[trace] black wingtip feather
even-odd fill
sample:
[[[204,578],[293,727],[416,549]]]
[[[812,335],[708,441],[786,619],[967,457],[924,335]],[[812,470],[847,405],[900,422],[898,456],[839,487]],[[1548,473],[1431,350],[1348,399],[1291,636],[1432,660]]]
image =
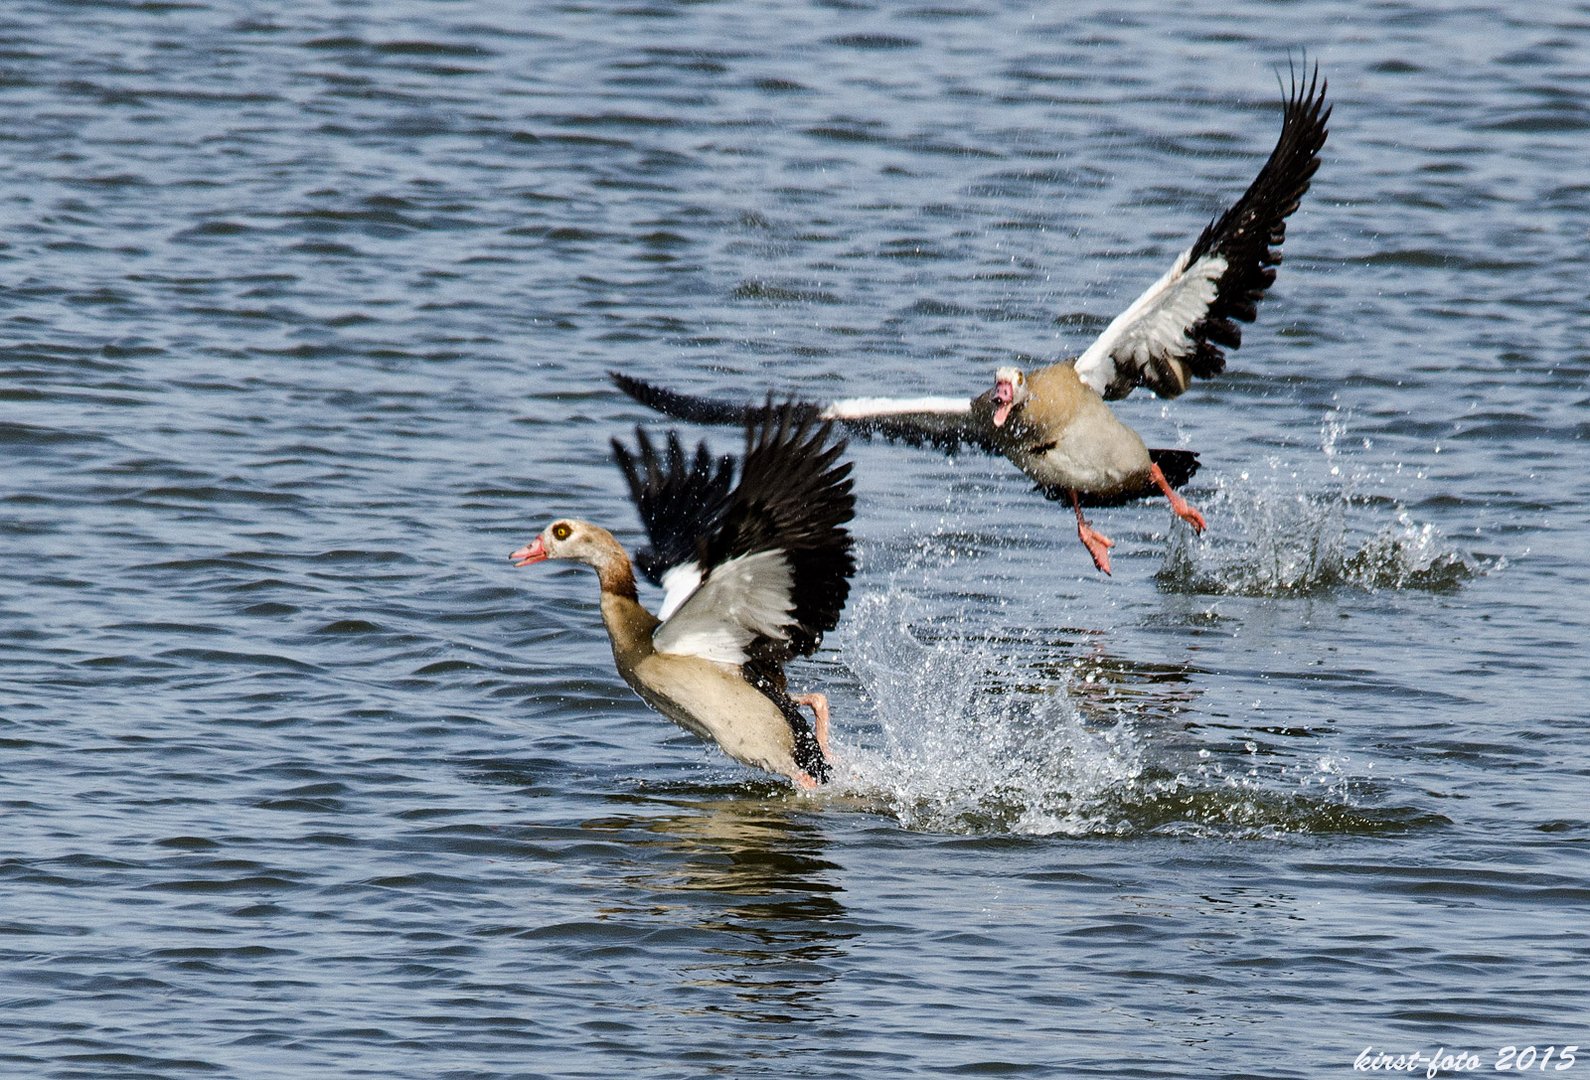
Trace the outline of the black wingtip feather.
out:
[[[1211,343],[1229,348],[1239,348],[1241,343],[1241,329],[1237,324],[1227,319],[1214,319],[1207,322],[1205,334]],[[1242,318],[1240,311],[1232,313],[1232,318]],[[1247,305],[1247,310],[1252,311],[1252,305]],[[1251,321],[1251,314],[1247,321]]]
[[[664,452],[661,456],[644,428],[636,426],[636,451],[632,452],[618,438],[611,439],[615,461],[624,474],[651,545],[637,552],[635,561],[647,579],[658,585],[668,569],[696,558],[699,540],[721,517],[728,502],[734,460],[727,456],[714,458],[703,442],[692,459],[688,459],[676,433],[669,432]]]
[[[793,609],[787,655],[805,655],[815,650],[823,634],[837,625],[855,568],[851,534],[844,526],[855,516],[851,463],[839,461],[846,442],[834,436],[832,422],[820,420],[813,409],[800,402],[773,403],[770,398],[747,426],[741,478],[722,526],[705,551],[710,566],[741,555],[774,548],[784,551],[791,564]]]
[[[694,560],[710,575],[712,568],[738,556],[774,549],[784,552],[791,566],[793,607],[787,642],[761,642],[754,650],[759,665],[780,665],[791,656],[813,652],[823,635],[837,624],[855,567],[849,523],[855,515],[851,463],[840,460],[846,444],[809,404],[794,401],[775,404],[770,397],[764,404],[748,407],[739,483],[731,488],[735,465],[731,456],[714,457],[704,443],[689,457],[675,432],[669,432],[661,451],[643,428],[636,428],[634,451],[618,439],[612,440],[615,461],[624,474],[651,543],[636,555],[637,566],[656,584],[670,568]]]
[[[1203,319],[1188,332],[1200,345],[1187,364],[1193,376],[1207,378],[1223,370],[1226,362],[1220,347],[1236,348],[1241,341],[1223,341],[1224,327],[1233,321],[1250,322],[1257,318],[1258,304],[1274,282],[1282,254],[1287,219],[1298,207],[1320,165],[1318,155],[1327,138],[1331,108],[1325,102],[1328,85],[1315,64],[1305,80],[1291,70],[1292,85],[1285,102],[1281,134],[1264,167],[1240,199],[1206,227],[1189,252],[1189,265],[1211,252],[1226,258],[1227,268],[1217,282],[1217,296]]]
[[[638,402],[666,415],[692,423],[724,425],[738,425],[746,423],[757,411],[757,406],[725,402],[680,393],[663,388],[617,371],[609,371],[609,377],[620,390]]]
[[[1220,374],[1226,369],[1227,359],[1223,350],[1218,346],[1207,340],[1199,341],[1197,348],[1188,360],[1189,367],[1198,378],[1211,378]]]

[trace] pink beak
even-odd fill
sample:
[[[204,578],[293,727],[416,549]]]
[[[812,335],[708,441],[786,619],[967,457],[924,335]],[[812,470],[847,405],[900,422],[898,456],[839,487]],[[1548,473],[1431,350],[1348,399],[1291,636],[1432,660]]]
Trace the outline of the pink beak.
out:
[[[993,422],[996,427],[1002,427],[1006,422],[1011,411],[1014,393],[1012,383],[1008,380],[1001,380],[996,383],[995,394],[995,400],[998,404],[993,416]]]
[[[509,557],[516,567],[524,567],[545,560],[549,558],[542,537],[538,537],[532,543],[511,553]]]

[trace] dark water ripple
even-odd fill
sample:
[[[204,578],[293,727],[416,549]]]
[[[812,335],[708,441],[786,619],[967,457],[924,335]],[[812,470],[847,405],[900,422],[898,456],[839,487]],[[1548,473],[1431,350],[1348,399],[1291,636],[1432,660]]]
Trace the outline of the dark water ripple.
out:
[[[1583,488],[1590,417],[1584,12],[1573,6],[1250,4],[1129,10],[1117,5],[482,5],[311,3],[260,13],[209,3],[21,2],[0,11],[0,455],[0,1073],[29,1077],[1196,1076],[1314,1077],[1347,1070],[1363,1048],[1427,1052],[1586,1042],[1584,642],[1590,633]],[[647,416],[607,387],[614,367],[704,392],[966,393],[1013,356],[1031,364],[1082,347],[1248,179],[1274,135],[1277,67],[1306,47],[1328,73],[1337,110],[1320,178],[1288,230],[1286,266],[1228,375],[1174,403],[1127,401],[1134,425],[1205,455],[1194,493],[1213,527],[1194,539],[1153,506],[1099,512],[1118,544],[1114,579],[1091,575],[1064,521],[995,463],[857,445],[862,570],[844,626],[795,678],[833,695],[845,764],[836,790],[808,799],[738,769],[645,712],[612,673],[588,573],[511,570],[503,556],[557,514],[634,526],[605,443]]]

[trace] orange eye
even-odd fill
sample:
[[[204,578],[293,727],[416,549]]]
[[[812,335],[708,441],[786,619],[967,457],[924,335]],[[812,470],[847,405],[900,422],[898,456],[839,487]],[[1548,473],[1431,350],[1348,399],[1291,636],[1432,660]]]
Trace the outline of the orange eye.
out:
[[[568,539],[572,531],[571,527],[566,523],[559,522],[552,529],[552,534],[555,540],[562,541]]]

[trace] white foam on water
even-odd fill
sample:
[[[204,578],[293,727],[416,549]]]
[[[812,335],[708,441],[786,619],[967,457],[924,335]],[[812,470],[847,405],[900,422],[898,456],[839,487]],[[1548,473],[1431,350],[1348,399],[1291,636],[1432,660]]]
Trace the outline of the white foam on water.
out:
[[[1171,591],[1260,597],[1308,594],[1336,588],[1451,590],[1478,574],[1500,569],[1500,563],[1486,565],[1460,552],[1432,523],[1416,521],[1408,509],[1394,500],[1362,493],[1384,480],[1353,464],[1343,449],[1349,432],[1348,417],[1332,409],[1322,423],[1320,448],[1329,477],[1318,478],[1276,456],[1229,479],[1217,478],[1215,493],[1200,500],[1213,527],[1201,537],[1183,529],[1175,530],[1157,579]]]
[[[1251,742],[1193,750],[1180,724],[1165,727],[1139,712],[1143,699],[1127,694],[1104,705],[1087,694],[1092,682],[1085,664],[1066,675],[1044,677],[1028,665],[1028,648],[1020,639],[989,640],[930,623],[923,604],[902,588],[862,596],[853,607],[847,629],[835,644],[859,684],[862,711],[835,736],[839,767],[829,794],[898,820],[907,829],[954,834],[1132,838],[1151,835],[1227,839],[1402,829],[1423,820],[1411,808],[1375,806],[1354,763],[1332,752],[1297,754]]]
[[[1232,744],[1228,735],[1196,725],[1200,674],[1167,680],[1161,663],[1142,665],[1109,653],[1106,636],[1092,642],[1087,632],[1023,627],[953,603],[960,561],[990,559],[989,534],[950,498],[912,543],[891,549],[885,583],[853,597],[839,632],[828,639],[855,680],[859,700],[835,735],[840,764],[830,793],[917,830],[955,834],[1125,838],[1151,836],[1224,839],[1392,831],[1440,823],[1440,816],[1386,802],[1389,790],[1355,761],[1319,747],[1306,749],[1268,735]],[[1320,454],[1297,466],[1275,456],[1201,497],[1215,527],[1202,538],[1174,529],[1158,581],[1167,590],[1262,597],[1306,595],[1330,589],[1449,589],[1490,568],[1460,553],[1438,530],[1386,496],[1361,493],[1388,487],[1387,479],[1354,466],[1346,453],[1349,425],[1334,411],[1321,425]],[[1004,605],[1024,593],[1022,581],[970,579],[985,595],[968,603]]]
[[[844,661],[857,678],[875,729],[837,747],[844,763],[839,779],[843,788],[879,804],[909,828],[941,831],[1079,835],[1113,830],[1112,807],[1141,774],[1141,752],[1129,722],[1102,726],[1085,722],[1063,686],[1015,689],[1022,663],[1003,645],[950,631],[939,640],[925,643],[911,625],[922,616],[919,603],[908,593],[895,589],[861,597],[852,607],[840,646]]]

